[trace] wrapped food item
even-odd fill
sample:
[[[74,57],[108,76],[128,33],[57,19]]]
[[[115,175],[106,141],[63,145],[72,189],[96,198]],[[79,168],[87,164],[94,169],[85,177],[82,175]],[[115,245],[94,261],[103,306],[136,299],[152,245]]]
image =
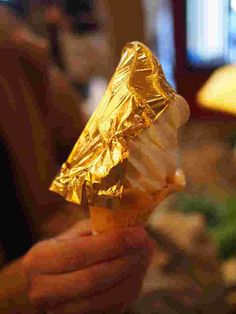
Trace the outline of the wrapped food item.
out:
[[[74,147],[67,161],[63,164],[60,172],[51,185],[50,189],[60,194],[67,200],[78,204],[87,203],[90,209],[93,228],[95,232],[103,232],[113,228],[144,224],[150,214],[163,199],[173,191],[181,190],[186,183],[182,171],[177,169],[177,129],[186,122],[189,116],[189,107],[185,100],[174,91],[165,79],[161,66],[152,53],[146,46],[138,42],[133,42],[126,45],[123,51],[121,59],[102,99]]]

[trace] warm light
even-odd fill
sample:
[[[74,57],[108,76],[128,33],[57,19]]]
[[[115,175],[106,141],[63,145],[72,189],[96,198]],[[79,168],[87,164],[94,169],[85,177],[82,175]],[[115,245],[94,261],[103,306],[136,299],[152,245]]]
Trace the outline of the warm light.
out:
[[[213,110],[220,111],[231,114],[236,116],[236,83],[235,85],[236,79],[236,65],[227,65],[215,71],[210,78],[197,94],[197,100],[200,106]]]

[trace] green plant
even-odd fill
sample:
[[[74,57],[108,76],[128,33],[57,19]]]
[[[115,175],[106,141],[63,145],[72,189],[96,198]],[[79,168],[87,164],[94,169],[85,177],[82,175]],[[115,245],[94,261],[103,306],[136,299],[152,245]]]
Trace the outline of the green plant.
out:
[[[200,196],[195,196],[193,197],[184,195],[179,201],[178,206],[182,211],[187,213],[191,213],[195,212],[200,213],[206,218],[207,225],[212,228],[213,228],[220,224],[222,217],[223,210],[221,206],[215,202],[207,199]]]
[[[229,197],[225,204],[220,204],[216,202],[200,196],[196,197],[187,196],[183,196],[178,202],[178,206],[182,211],[186,213],[197,212],[202,214],[206,219],[207,226],[209,231],[212,235],[218,245],[220,258],[224,260],[232,257],[236,255],[236,195],[232,195],[234,196]]]

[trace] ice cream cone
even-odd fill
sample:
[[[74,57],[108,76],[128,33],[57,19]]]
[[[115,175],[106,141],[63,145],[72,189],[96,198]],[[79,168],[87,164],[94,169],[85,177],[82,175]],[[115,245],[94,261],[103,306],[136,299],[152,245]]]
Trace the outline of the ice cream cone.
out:
[[[126,45],[123,51],[120,62],[99,105],[90,119],[67,160],[63,165],[60,172],[51,185],[50,189],[58,193],[70,201],[81,204],[84,194],[89,205],[93,229],[95,233],[104,232],[110,229],[131,226],[144,225],[150,214],[170,193],[182,189],[185,184],[184,175],[178,170],[178,128],[186,122],[189,116],[189,107],[185,100],[175,92],[166,80],[160,64],[150,50],[140,42],[134,42]]]
[[[182,171],[178,169],[177,150],[177,136],[178,128],[185,123],[189,116],[189,108],[183,97],[177,96],[174,104],[167,109],[155,123],[136,137],[129,145],[130,152],[127,164],[123,196],[120,201],[116,200],[103,201],[100,207],[90,207],[90,214],[92,222],[92,227],[95,233],[105,232],[111,229],[124,227],[145,225],[154,208],[160,204],[167,196],[174,192],[182,190],[185,185],[185,177]]]
[[[169,183],[166,187],[159,191],[156,191],[155,196],[155,200],[146,192],[141,191],[136,189],[127,189],[124,191],[124,195],[121,201],[112,201],[106,202],[106,200],[103,202],[102,207],[90,206],[90,216],[92,224],[92,229],[94,234],[106,232],[113,229],[136,226],[144,226],[147,222],[149,217],[153,211],[155,207],[159,205],[168,195],[177,191],[182,190],[185,185],[185,177],[182,171],[178,169],[173,177],[173,181]]]
[[[94,234],[101,233],[114,229],[126,227],[137,226],[143,226],[146,222],[152,210],[148,209],[137,210],[136,208],[132,208],[120,209],[116,211],[107,208],[101,207],[90,207],[90,214],[92,225],[92,229]]]

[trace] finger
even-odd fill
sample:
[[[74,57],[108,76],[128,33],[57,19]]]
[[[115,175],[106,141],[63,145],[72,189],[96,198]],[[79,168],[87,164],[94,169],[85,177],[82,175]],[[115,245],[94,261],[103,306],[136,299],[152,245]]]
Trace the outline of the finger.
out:
[[[14,43],[16,48],[18,48],[20,53],[21,52],[25,54],[24,55],[28,59],[35,64],[40,65],[46,67],[48,59],[48,45],[46,40],[41,38],[37,37],[29,31],[28,30],[23,28],[20,28],[14,32],[13,33],[11,37],[11,38]]]
[[[139,227],[135,227],[133,228],[124,228],[111,231],[105,234],[100,234],[96,236],[79,237],[74,235],[74,233],[69,237],[54,238],[54,239],[42,241],[33,247],[23,260],[23,264],[28,271],[28,272],[39,273],[59,273],[82,269],[96,263],[115,258],[141,250],[146,248],[148,240],[149,239],[144,229]]]
[[[67,230],[62,233],[55,238],[58,240],[59,240],[62,238],[69,238],[79,236],[77,237],[83,236],[92,235],[92,231],[91,222],[89,219],[87,219],[79,221]]]
[[[55,307],[51,311],[50,309],[46,312],[49,314],[61,314],[65,313],[69,314],[88,313],[111,313],[113,314],[120,313],[136,299],[138,295],[141,288],[142,280],[136,273],[130,277],[125,279],[120,283],[114,286],[102,294],[86,298],[80,300],[72,301],[67,304],[61,304]]]
[[[57,275],[35,275],[31,283],[32,289],[30,293],[30,299],[35,304],[55,304],[78,297],[81,298],[100,294],[116,284],[134,273],[138,273],[138,277],[143,276],[146,268],[147,268],[149,259],[149,252],[145,252],[146,254],[137,253],[132,255],[127,255],[114,260],[94,265],[83,270]]]

